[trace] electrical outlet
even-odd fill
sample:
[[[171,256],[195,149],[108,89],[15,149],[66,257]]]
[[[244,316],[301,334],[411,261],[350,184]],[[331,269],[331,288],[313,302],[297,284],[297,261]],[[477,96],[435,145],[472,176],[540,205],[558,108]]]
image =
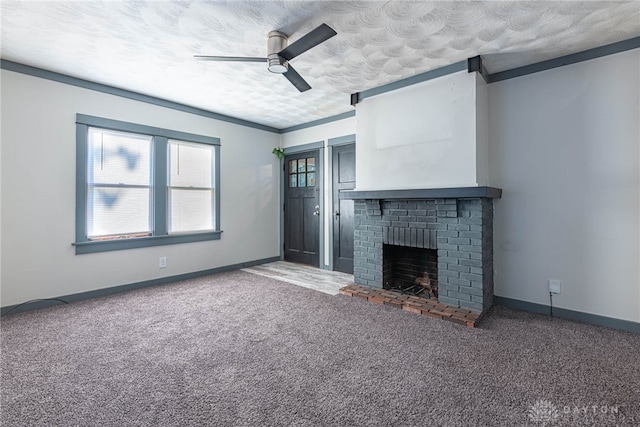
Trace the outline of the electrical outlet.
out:
[[[167,266],[167,257],[160,257],[159,260],[159,268],[166,268]]]
[[[549,292],[555,294],[560,294],[561,292],[561,286],[562,282],[560,280],[554,279],[550,279],[549,282]]]

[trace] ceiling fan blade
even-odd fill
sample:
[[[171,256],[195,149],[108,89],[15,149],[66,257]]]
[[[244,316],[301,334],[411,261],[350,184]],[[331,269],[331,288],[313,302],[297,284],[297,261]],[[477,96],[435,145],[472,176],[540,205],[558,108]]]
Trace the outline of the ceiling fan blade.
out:
[[[266,63],[268,58],[250,57],[241,57],[219,56],[194,55],[195,60],[208,61],[235,62],[261,62]]]
[[[278,53],[280,57],[286,60],[290,60],[323,42],[336,35],[337,33],[329,26],[323,23],[323,24],[305,35]]]
[[[311,89],[311,86],[297,73],[293,67],[289,63],[288,71],[283,74],[297,89],[301,92]]]

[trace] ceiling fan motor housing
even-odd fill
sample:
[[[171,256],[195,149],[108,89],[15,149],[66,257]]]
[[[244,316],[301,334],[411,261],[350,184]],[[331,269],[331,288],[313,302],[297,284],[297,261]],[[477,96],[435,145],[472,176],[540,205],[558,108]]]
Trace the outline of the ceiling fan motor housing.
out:
[[[285,60],[277,54],[287,47],[288,41],[287,35],[279,31],[272,31],[268,33],[268,70],[271,72],[281,74],[288,71],[288,61]]]

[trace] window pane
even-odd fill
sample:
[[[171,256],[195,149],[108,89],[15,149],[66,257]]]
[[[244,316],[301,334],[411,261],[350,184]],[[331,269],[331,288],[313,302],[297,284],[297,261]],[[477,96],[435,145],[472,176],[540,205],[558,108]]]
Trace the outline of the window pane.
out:
[[[307,185],[308,187],[312,187],[315,186],[315,173],[308,173],[307,176]]]
[[[297,169],[297,160],[293,160],[289,161],[289,173],[295,173]]]
[[[315,170],[315,158],[307,158],[307,171],[310,172],[314,172]]]
[[[213,192],[204,190],[171,189],[169,193],[170,215],[170,219],[169,232],[182,232],[204,230],[211,230],[213,227]]]
[[[150,188],[90,188],[88,196],[87,211],[87,233],[90,238],[98,236],[113,235],[126,235],[150,232]]]
[[[289,186],[290,188],[294,188],[297,187],[297,175],[295,174],[291,174],[293,175],[289,175]]]
[[[298,175],[298,187],[305,187],[306,185],[306,181],[305,183],[306,178],[306,174],[302,173]]]
[[[169,141],[169,157],[170,171],[169,182],[171,186],[186,187],[201,187],[212,188],[213,171],[213,153],[214,147],[206,144],[192,144],[176,141]]]
[[[93,128],[89,128],[88,135],[88,183],[143,185],[150,185],[151,142],[153,137]]]
[[[298,162],[298,172],[305,172],[306,170],[305,163],[305,159],[299,159]]]

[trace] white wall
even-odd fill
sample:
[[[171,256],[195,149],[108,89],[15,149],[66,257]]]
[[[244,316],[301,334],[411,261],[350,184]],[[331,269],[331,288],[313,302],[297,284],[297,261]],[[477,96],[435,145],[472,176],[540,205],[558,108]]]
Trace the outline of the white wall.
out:
[[[327,141],[333,138],[354,134],[356,133],[356,116],[332,122],[295,131],[286,133],[281,135],[282,139],[282,147],[285,148],[321,141]]]
[[[2,145],[1,184],[2,207],[0,232],[2,237],[1,305],[6,306],[37,298],[53,297],[192,272],[279,255],[279,162],[270,150],[280,143],[280,135],[215,120],[144,103],[3,70],[1,75],[2,117],[1,141]],[[75,255],[72,245],[75,235],[75,113],[84,114],[217,137],[221,138],[221,240],[92,254]],[[159,270],[158,256],[168,256],[168,268]]]
[[[485,166],[485,161],[478,161],[476,147],[477,131],[476,102],[476,86],[478,82],[476,74],[462,71],[365,99],[357,105],[357,136],[358,142],[356,163],[357,189],[362,190],[461,187],[484,185],[478,178],[486,176],[484,171],[477,172],[478,166]]]
[[[502,199],[495,201],[495,295],[542,304],[549,304],[548,279],[562,279],[562,293],[554,297],[554,306],[627,320],[640,322],[640,133],[639,124],[640,86],[640,50],[630,51],[489,85],[490,115],[490,148],[492,179],[495,185],[503,189]]]

